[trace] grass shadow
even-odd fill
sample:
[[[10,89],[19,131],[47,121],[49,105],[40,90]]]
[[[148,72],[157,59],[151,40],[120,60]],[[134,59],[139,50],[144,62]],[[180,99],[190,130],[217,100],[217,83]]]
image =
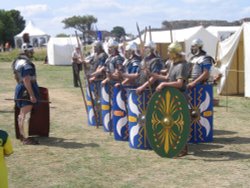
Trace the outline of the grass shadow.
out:
[[[224,130],[218,130],[214,129],[213,132],[214,135],[228,135],[237,134],[237,132]]]
[[[225,145],[226,144],[250,144],[250,138],[248,137],[241,137],[235,136],[237,137],[232,137],[228,138],[224,137],[215,137],[213,142],[216,143]]]
[[[0,110],[0,113],[14,113],[14,111],[12,110]]]
[[[226,144],[227,145],[231,145],[236,144],[236,145],[243,144],[250,144],[250,138],[244,137],[240,137],[236,136],[238,137],[232,137],[228,138],[220,137],[214,138],[214,141],[211,143],[209,143],[189,144],[189,151],[195,156],[205,158],[204,161],[226,161],[237,160],[250,159],[250,154],[246,153],[242,153],[235,151],[219,151],[216,149],[224,148]],[[225,131],[227,133],[232,131]]]
[[[86,143],[86,144],[74,142],[69,140],[69,139],[60,138],[56,137],[39,137],[38,140],[39,138],[40,145],[42,145],[54,147],[59,147],[69,149],[76,149],[88,147],[99,147],[99,145],[95,143]]]

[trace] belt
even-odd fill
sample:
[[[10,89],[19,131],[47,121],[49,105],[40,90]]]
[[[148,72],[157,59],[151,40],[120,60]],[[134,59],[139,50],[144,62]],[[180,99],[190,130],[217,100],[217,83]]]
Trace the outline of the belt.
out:
[[[31,83],[36,83],[36,80],[30,80]],[[23,81],[20,81],[17,83],[22,84],[23,84]]]

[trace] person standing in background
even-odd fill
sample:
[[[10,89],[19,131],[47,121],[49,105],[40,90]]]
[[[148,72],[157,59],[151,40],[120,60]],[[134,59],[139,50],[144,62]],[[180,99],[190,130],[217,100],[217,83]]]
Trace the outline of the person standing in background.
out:
[[[72,65],[73,77],[73,81],[74,87],[79,87],[79,74],[82,69],[82,62],[81,55],[81,51],[79,46],[76,46],[74,51],[72,53]]]

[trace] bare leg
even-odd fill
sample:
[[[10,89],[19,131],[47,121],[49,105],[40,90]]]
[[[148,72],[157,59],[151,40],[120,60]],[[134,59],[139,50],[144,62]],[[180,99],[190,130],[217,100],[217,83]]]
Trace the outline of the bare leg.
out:
[[[18,124],[19,130],[21,137],[21,141],[22,141],[26,138],[28,137],[28,133],[26,136],[25,132],[25,128],[24,127],[26,114],[31,112],[33,106],[32,105],[28,105],[23,107],[20,109],[20,112],[18,118]]]

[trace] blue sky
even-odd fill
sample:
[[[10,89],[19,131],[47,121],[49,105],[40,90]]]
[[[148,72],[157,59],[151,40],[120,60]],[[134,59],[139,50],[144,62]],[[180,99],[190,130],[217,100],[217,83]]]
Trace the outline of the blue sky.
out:
[[[247,0],[36,0],[13,0],[9,1],[5,0],[0,0],[0,9],[8,10],[13,9],[19,10],[26,21],[32,21],[42,30],[52,36],[54,36],[59,33],[74,34],[74,30],[70,29],[63,29],[64,24],[60,23],[63,19],[77,15],[94,15],[98,20],[96,25],[98,29],[111,31],[113,27],[118,26],[124,27],[127,33],[137,34],[136,25],[137,21],[141,29],[150,26],[153,28],[160,28],[162,21],[167,20],[193,19],[191,20],[202,19],[208,20],[211,19],[217,19],[231,21],[237,20],[246,17],[250,17],[250,2]]]

